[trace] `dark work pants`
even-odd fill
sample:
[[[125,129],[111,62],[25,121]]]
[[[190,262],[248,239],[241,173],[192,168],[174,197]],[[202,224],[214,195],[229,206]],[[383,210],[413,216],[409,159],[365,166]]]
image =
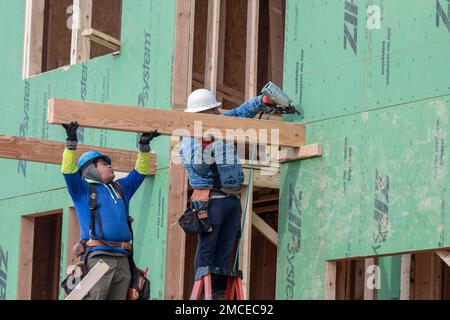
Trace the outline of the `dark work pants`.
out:
[[[211,222],[213,231],[209,233],[198,235],[198,244],[195,259],[195,270],[201,267],[218,267],[230,271],[230,260],[237,234],[241,227],[241,215],[242,211],[240,199],[233,197],[226,197],[228,198],[212,199],[209,205],[209,218]],[[227,277],[213,276],[213,290],[225,290]]]

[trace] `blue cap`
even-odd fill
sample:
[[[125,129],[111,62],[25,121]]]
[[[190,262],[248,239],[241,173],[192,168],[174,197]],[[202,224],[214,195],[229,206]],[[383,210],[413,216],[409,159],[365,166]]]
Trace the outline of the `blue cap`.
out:
[[[108,164],[109,165],[111,165],[111,159],[107,156],[101,154],[101,153],[94,151],[90,151],[85,153],[80,157],[77,167],[79,171],[80,170],[87,165],[93,162],[94,160],[101,159],[105,160]]]

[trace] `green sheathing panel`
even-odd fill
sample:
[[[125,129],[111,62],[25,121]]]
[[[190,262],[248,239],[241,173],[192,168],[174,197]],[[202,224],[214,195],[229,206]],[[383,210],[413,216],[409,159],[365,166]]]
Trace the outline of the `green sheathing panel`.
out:
[[[287,0],[287,10],[284,89],[305,111],[305,119],[292,117],[288,120],[306,122],[306,144],[321,143],[323,147],[323,157],[294,162],[282,166],[276,297],[280,299],[324,299],[325,264],[327,260],[397,253],[412,250],[430,249],[449,246],[450,221],[446,211],[448,196],[449,168],[447,144],[449,103],[450,12],[447,1],[357,1],[347,1]],[[387,299],[398,298],[398,260],[385,258],[382,262],[381,297]],[[371,27],[378,8],[381,15],[380,29],[368,29],[367,22]],[[355,43],[350,42],[356,29],[357,35]]]
[[[25,1],[2,1],[0,5],[1,36],[3,45],[9,49],[0,51],[1,69],[0,94],[2,98],[0,125],[0,134],[61,141],[65,139],[64,130],[59,126],[46,125],[47,100],[52,97],[121,104],[145,107],[171,108],[172,64],[175,9],[175,1],[123,0],[121,51],[117,56],[109,55],[90,60],[85,63],[45,73],[26,80],[21,80]],[[7,285],[3,286],[0,278],[0,298],[14,299],[16,295],[20,220],[20,215],[59,209],[64,209],[64,238],[67,231],[67,209],[72,205],[65,190],[65,185],[59,166],[4,160],[0,160],[0,174],[4,183],[0,191],[0,216],[3,222],[0,227],[0,248],[8,252]],[[160,137],[151,144],[158,156],[158,174],[156,178],[148,178],[133,200],[133,212],[137,219],[135,224],[137,249],[136,256],[139,266],[149,266],[152,285],[152,298],[162,298],[164,290],[164,269],[168,184],[167,170],[169,162],[169,137]],[[102,130],[86,129],[80,132],[81,143],[86,144],[131,150],[136,150],[136,134]],[[2,256],[0,251],[0,271],[4,271],[1,261]],[[6,295],[1,294],[6,286]],[[62,265],[66,262],[63,256]]]
[[[380,275],[380,287],[377,291],[377,300],[400,300],[400,284],[401,262],[401,256],[393,256],[391,257],[380,257],[378,263]]]

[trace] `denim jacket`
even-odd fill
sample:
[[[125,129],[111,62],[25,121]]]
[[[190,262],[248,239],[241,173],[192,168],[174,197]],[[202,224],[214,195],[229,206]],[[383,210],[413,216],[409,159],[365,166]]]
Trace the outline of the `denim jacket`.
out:
[[[187,137],[183,137],[180,148],[180,157],[185,166],[189,176],[189,182],[192,187],[196,189],[211,189],[213,186],[213,175],[210,166],[214,160],[217,165],[221,183],[223,188],[239,188],[243,185],[244,177],[243,172],[238,154],[233,141],[217,140],[205,148],[203,148],[199,139]],[[225,116],[230,116],[248,118],[253,118],[266,106],[262,101],[262,95],[247,101],[240,106],[222,114]]]

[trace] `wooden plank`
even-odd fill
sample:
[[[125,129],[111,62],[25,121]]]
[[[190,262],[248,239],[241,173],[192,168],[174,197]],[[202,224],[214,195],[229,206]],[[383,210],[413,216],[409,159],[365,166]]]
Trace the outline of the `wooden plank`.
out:
[[[94,286],[106,273],[110,268],[110,266],[102,260],[98,260],[100,261],[94,266],[77,286],[73,290],[64,300],[82,300],[89,292]]]
[[[377,264],[377,259],[373,257],[371,257],[369,258],[364,259],[365,265],[365,275],[364,296],[364,300],[375,300],[376,298],[376,288],[378,284],[379,279],[379,275],[377,273],[375,278],[374,279],[375,282],[372,282],[372,284],[370,288],[369,287],[368,281],[370,276],[374,276],[371,272],[369,275],[368,271],[371,266],[376,266]],[[376,287],[372,289],[373,285],[374,286]]]
[[[83,31],[82,32],[82,37],[86,38],[98,44],[110,49],[114,51],[119,51],[121,46],[121,44],[120,40],[113,37],[100,31],[91,28]]]
[[[220,0],[220,19],[219,36],[218,51],[217,74],[217,88],[221,83],[223,86],[224,78],[225,54],[226,30],[226,20],[227,0]],[[219,97],[216,90],[216,95],[219,101],[223,102],[223,96]]]
[[[284,27],[285,29],[284,17],[283,10],[284,12],[283,4],[283,0],[269,0],[269,15],[270,37],[269,44],[270,42],[269,61],[269,79],[280,86],[282,86],[283,82],[283,72],[284,50]]]
[[[253,186],[256,187],[263,188],[280,189],[280,175],[279,173],[272,175],[265,175],[261,174],[261,170],[255,170],[254,168],[253,173]],[[243,169],[244,175],[244,184],[248,183],[248,179],[249,169],[244,167]]]
[[[65,124],[77,120],[83,127],[135,132],[145,132],[151,129],[156,130],[163,135],[186,136],[202,137],[206,131],[214,134],[217,138],[242,142],[259,140],[259,133],[267,133],[267,143],[286,146],[300,147],[304,145],[305,135],[305,125],[263,120],[221,116],[197,113],[188,113],[177,111],[121,106],[107,104],[56,99],[50,99],[48,107],[48,124]],[[273,132],[279,132],[278,137],[274,137],[275,141],[271,141]],[[242,130],[240,134],[235,134],[237,130]],[[241,133],[246,131],[249,135]]]
[[[165,286],[165,299],[172,300],[172,299],[179,300],[183,299],[184,286],[185,246],[186,239],[183,231],[177,223],[179,218],[186,208],[187,202],[187,195],[188,183],[187,172],[182,164],[177,165],[173,161],[170,163],[169,176],[169,190],[167,228],[166,253]]]
[[[70,64],[72,65],[86,61],[90,59],[91,45],[89,39],[82,35],[83,31],[92,27],[92,7],[93,5],[92,0],[74,0],[73,7],[73,17],[72,34],[71,53]]]
[[[278,152],[278,159],[280,163],[284,163],[304,159],[318,157],[322,156],[322,144],[314,144],[312,145],[308,145],[298,148],[289,148]]]
[[[25,79],[38,74],[42,72],[42,61],[44,30],[44,22],[45,0],[26,0],[25,5],[25,21],[24,34],[23,57],[23,69],[22,78]]]
[[[439,256],[435,255],[431,255],[432,271],[432,299],[435,300],[441,300],[443,295],[443,281],[444,263]]]
[[[432,270],[431,257],[435,258],[434,257],[434,253],[423,253],[415,255],[415,264],[414,299],[417,300],[432,300]]]
[[[336,300],[336,291],[337,269],[337,262],[335,261],[326,261],[325,274],[325,286],[324,299],[327,300]]]
[[[274,205],[271,205],[255,208],[254,211],[256,214],[272,212],[278,212],[279,206],[278,204]]]
[[[436,251],[436,253],[446,264],[446,265],[450,267],[450,252],[448,251]]]
[[[217,81],[218,61],[219,40],[220,22],[220,13],[221,5],[220,0],[208,0],[208,11],[207,34],[206,54],[205,69],[205,88],[209,89],[216,96]]]
[[[72,207],[68,209],[68,217],[69,225],[68,223],[67,246],[67,267],[78,263],[78,257],[74,254],[72,250],[73,246],[81,240],[80,228],[75,208]]]
[[[62,142],[49,141],[0,135],[0,158],[12,159],[60,165],[62,161],[62,157],[65,146]],[[135,166],[136,160],[138,153],[133,151],[129,151],[92,146],[78,145],[77,150],[77,157],[80,157],[83,153],[94,150],[109,156],[112,160],[114,169],[118,171],[130,172]],[[152,153],[150,169],[148,175],[152,176],[156,174],[156,154]]]
[[[186,108],[187,98],[192,89],[192,73],[193,57],[194,35],[195,13],[195,0],[176,1],[175,41],[174,41],[175,51],[174,49],[173,68],[172,95],[172,106],[174,110],[183,110]]]
[[[363,300],[364,298],[364,293],[366,285],[365,279],[365,260],[363,259],[357,259],[359,260],[355,260],[355,282],[354,299],[357,300]]]
[[[252,228],[253,223],[252,222],[253,215],[252,202],[253,197],[252,195],[253,191],[253,187],[250,182],[250,185],[246,186],[243,190],[241,199],[242,211],[242,219],[244,219],[245,202],[248,201],[247,205],[247,209],[246,213],[244,226],[242,231],[240,248],[239,257],[239,266],[243,274],[242,284],[243,284],[244,299],[249,299],[250,289],[250,282],[251,276],[250,272],[251,268],[251,250]],[[247,201],[246,198],[248,187],[250,190]]]
[[[246,78],[245,99],[247,100],[252,98],[257,95],[258,87],[257,89],[258,83],[257,79],[258,67],[258,42],[259,20],[259,0],[248,0],[247,19],[247,33],[246,56]]]
[[[410,300],[411,280],[411,254],[401,255],[401,267],[400,288],[400,300]]]
[[[34,245],[34,225],[35,219],[32,217],[22,217],[21,221],[19,259],[18,285],[17,292],[17,300],[31,300],[32,288],[33,263]]]
[[[252,219],[253,227],[254,227],[269,240],[270,240],[270,242],[276,246],[278,245],[278,235],[276,231],[261,218],[254,212],[252,214]]]

